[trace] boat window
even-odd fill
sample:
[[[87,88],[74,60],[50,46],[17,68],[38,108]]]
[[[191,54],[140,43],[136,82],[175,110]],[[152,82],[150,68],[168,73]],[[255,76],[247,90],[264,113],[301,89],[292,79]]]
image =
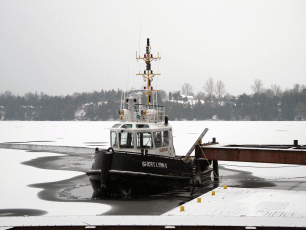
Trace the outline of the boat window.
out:
[[[122,125],[120,124],[116,124],[111,127],[113,128],[117,128]]]
[[[136,124],[136,128],[149,128],[149,125],[147,124]]]
[[[111,147],[117,147],[117,136],[116,132],[111,132]]]
[[[125,132],[120,132],[119,135],[119,142],[120,148],[134,148],[133,137],[133,133]]]
[[[132,124],[126,124],[122,125],[121,129],[122,128],[132,128]]]
[[[161,133],[160,131],[158,132],[154,132],[153,135],[155,146],[155,148],[160,148],[162,145],[162,140]]]
[[[137,133],[137,148],[152,148],[153,146],[151,133]]]
[[[163,146],[168,146],[169,144],[169,131],[163,131]]]

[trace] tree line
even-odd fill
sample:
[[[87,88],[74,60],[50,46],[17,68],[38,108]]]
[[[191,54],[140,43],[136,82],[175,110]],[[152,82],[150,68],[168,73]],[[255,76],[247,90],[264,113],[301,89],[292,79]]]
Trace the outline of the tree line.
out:
[[[285,121],[290,120],[306,120],[306,85],[294,84],[292,89],[282,90],[280,86],[275,84],[270,86],[269,88],[265,88],[262,80],[256,78],[251,86],[253,94],[248,95],[244,93],[244,94],[235,97],[227,93],[225,89],[225,85],[220,79],[215,83],[213,79],[209,78],[205,83],[203,90],[195,94],[192,86],[188,83],[183,84],[180,91],[169,93],[168,97],[170,100],[167,104],[169,110],[174,112],[173,117],[178,120],[186,119],[187,120],[206,120],[210,119],[229,120],[241,120],[264,121],[274,121],[281,120]],[[185,104],[178,104],[180,95],[191,95],[195,102],[189,104],[187,100]],[[177,103],[172,103],[173,101]]]
[[[183,84],[180,90],[167,93],[164,91],[160,91],[158,98],[159,105],[165,105],[167,114],[170,120],[207,120],[211,119],[228,120],[250,120],[254,121],[293,120],[306,120],[306,87],[296,84],[290,89],[282,91],[279,85],[273,85],[269,88],[264,88],[262,80],[256,79],[251,87],[253,94],[243,94],[236,97],[232,96],[226,92],[224,83],[220,80],[215,83],[213,79],[209,78],[206,82],[202,91],[195,94],[192,86],[188,83]],[[27,93],[23,96],[15,95],[7,90],[5,93],[0,94],[0,120],[33,120],[42,121],[46,120],[55,121],[82,120],[118,120],[117,114],[120,107],[121,95],[125,92],[117,90],[86,92],[63,96],[52,96],[42,93]],[[147,101],[143,98],[143,102]]]
[[[23,96],[14,96],[11,92],[7,91],[0,96],[0,120],[34,120],[41,121],[48,120],[53,121],[76,120],[106,120],[114,118],[118,109],[117,105],[120,99],[122,91],[120,90],[112,90],[106,91],[102,90],[99,92],[95,91],[89,93],[85,92],[81,93],[74,93],[73,95],[61,96],[52,96],[42,93],[39,94],[35,93],[27,93]]]

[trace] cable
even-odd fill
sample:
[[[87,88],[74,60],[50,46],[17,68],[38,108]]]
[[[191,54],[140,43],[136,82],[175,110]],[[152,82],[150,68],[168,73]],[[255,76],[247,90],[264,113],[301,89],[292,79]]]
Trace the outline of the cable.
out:
[[[127,83],[127,87],[126,91],[129,91],[129,67],[128,70],[128,76]]]
[[[140,18],[140,30],[139,43],[139,54],[138,54],[140,58],[140,47],[141,33],[141,16]],[[137,59],[137,61],[139,65],[139,74],[141,71],[141,67],[140,66],[139,59]]]
[[[140,47],[141,33],[141,16],[140,18],[140,30],[139,43],[139,57],[140,55]]]
[[[217,175],[215,171],[213,169],[206,156],[202,148],[200,147],[201,150],[203,155],[207,162],[210,168],[213,172],[216,178],[218,178],[219,183],[224,186],[224,184],[220,181],[220,177],[218,176]]]

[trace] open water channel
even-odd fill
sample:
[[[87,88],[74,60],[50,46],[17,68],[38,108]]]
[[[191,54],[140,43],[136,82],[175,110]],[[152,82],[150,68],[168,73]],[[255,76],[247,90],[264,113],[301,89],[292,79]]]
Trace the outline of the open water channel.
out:
[[[0,148],[0,173],[1,177],[0,184],[0,216],[49,215],[160,215],[181,204],[224,184],[229,187],[262,188],[306,191],[306,166],[256,163],[232,162],[219,162],[221,184],[212,180],[208,177],[202,187],[197,189],[195,194],[191,197],[189,189],[174,190],[168,193],[149,196],[139,196],[125,201],[120,198],[100,199],[92,199],[92,188],[85,173],[91,166],[93,154],[87,153],[58,153],[39,151],[31,151]],[[299,140],[299,144],[306,144],[306,122],[260,122],[238,121],[234,122],[220,121],[172,121],[171,123],[174,133],[174,143],[177,155],[185,155],[204,128],[209,128],[208,134],[203,138],[203,142],[211,141],[212,137],[216,137],[218,142],[225,144],[292,144],[294,140]],[[107,148],[109,144],[109,128],[117,122],[44,122],[0,121],[0,144],[7,143],[15,145],[25,144],[38,145],[87,147],[92,148],[98,147]]]

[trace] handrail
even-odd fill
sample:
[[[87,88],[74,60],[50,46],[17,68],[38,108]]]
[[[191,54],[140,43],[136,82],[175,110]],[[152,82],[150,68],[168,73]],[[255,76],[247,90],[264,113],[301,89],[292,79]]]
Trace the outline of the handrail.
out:
[[[161,157],[164,158],[172,159],[181,160],[176,157],[173,157],[161,155],[151,154],[146,154],[146,156],[158,157],[159,158]],[[116,153],[126,154],[129,153],[129,154],[142,155],[142,153],[131,151],[127,151],[115,150]],[[99,149],[99,151],[97,152],[108,151],[107,149]]]

